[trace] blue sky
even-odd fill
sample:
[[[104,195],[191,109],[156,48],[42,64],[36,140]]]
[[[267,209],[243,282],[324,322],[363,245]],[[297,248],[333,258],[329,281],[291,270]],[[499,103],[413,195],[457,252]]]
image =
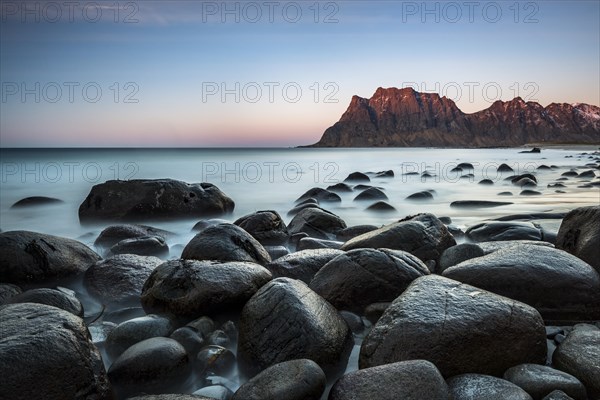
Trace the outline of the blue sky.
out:
[[[316,142],[324,130],[338,120],[354,94],[369,98],[378,87],[400,87],[410,85],[421,91],[437,91],[453,99],[464,112],[474,112],[487,107],[495,100],[509,100],[517,95],[546,105],[552,102],[583,102],[600,105],[600,1],[403,2],[399,1],[255,1],[195,1],[81,2],[70,10],[64,2],[10,2],[1,0],[0,77],[3,86],[0,107],[0,146],[293,146]]]

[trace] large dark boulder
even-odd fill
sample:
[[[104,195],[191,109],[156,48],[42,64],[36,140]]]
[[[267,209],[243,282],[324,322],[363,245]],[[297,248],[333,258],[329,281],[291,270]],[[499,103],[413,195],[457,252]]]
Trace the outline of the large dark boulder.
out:
[[[23,292],[21,288],[19,286],[11,284],[5,283],[0,283],[0,305],[2,305],[10,302],[11,298]]]
[[[272,274],[274,278],[282,277],[286,277],[294,279],[298,279],[309,284],[316,272],[322,268],[327,263],[334,258],[344,253],[343,251],[334,249],[309,249],[288,254],[273,261],[265,266]]]
[[[146,339],[163,336],[167,338],[174,330],[173,324],[168,318],[152,314],[125,321],[121,323],[109,332],[106,339],[105,344],[108,355],[114,360],[126,350],[133,345]]]
[[[264,246],[271,246],[280,245],[286,243],[289,237],[286,226],[281,217],[276,211],[258,211],[254,213],[240,218],[233,223],[238,226],[239,226],[250,234]]]
[[[306,359],[297,359],[276,364],[264,370],[241,386],[236,392],[232,400],[319,400],[326,386],[326,377],[323,371],[314,361]]]
[[[143,237],[133,238],[123,240],[111,247],[108,253],[109,255],[130,254],[149,256],[164,257],[169,254],[169,248],[166,242],[162,237],[156,236],[147,236]]]
[[[440,256],[446,248],[450,247],[456,244],[455,240],[443,223],[432,214],[426,213],[408,217],[400,221],[383,227],[356,237],[348,241],[342,246],[342,250],[346,251],[359,248],[388,248],[406,251],[416,256],[423,261],[433,260],[438,261]]]
[[[118,255],[105,260],[99,261],[93,265],[85,272],[84,279],[84,283],[89,292],[105,305],[121,305],[125,302],[134,302],[139,304],[139,300],[144,283],[155,268],[164,262],[158,258],[149,256],[143,256],[124,254],[126,255]]]
[[[465,261],[447,269],[442,273],[446,277],[520,301],[535,307],[546,319],[581,319],[600,318],[600,274],[588,264],[569,253],[546,246],[514,245],[496,251],[490,254]]]
[[[586,400],[587,396],[585,387],[578,379],[569,374],[544,365],[532,364],[522,364],[508,369],[504,374],[504,379],[509,381],[520,387],[532,396],[534,400],[541,400],[555,390],[560,390],[567,394],[575,400]]]
[[[517,222],[491,221],[477,224],[468,228],[466,234],[470,239],[476,242],[495,241],[518,240],[542,240],[543,236],[542,231],[531,223],[529,222]]]
[[[324,202],[322,203],[328,202],[332,203],[341,202],[341,199],[339,195],[328,190],[317,187],[310,189],[306,192],[296,200],[296,203],[300,203],[312,198],[319,202]]]
[[[182,259],[229,261],[241,261],[257,263],[263,265],[271,261],[269,254],[259,242],[247,232],[238,226],[231,224],[219,224],[207,228],[200,232],[187,244],[182,253]]]
[[[568,213],[563,220],[559,229],[556,241],[556,247],[575,255],[590,264],[600,273],[600,206],[590,206],[575,209]]]
[[[172,260],[162,264],[155,269],[143,286],[141,299],[145,312],[163,313],[167,312],[179,317],[191,319],[224,311],[239,310],[254,293],[271,279],[271,273],[263,267],[255,263],[241,262],[226,262],[186,260]]]
[[[359,366],[363,368],[412,359],[423,359],[433,362],[445,377],[470,372],[500,375],[509,367],[525,362],[544,363],[546,356],[546,338],[543,322],[538,312],[528,305],[455,281],[435,275],[428,275],[415,280],[387,309],[363,342],[360,353]]]
[[[453,399],[460,400],[533,400],[531,396],[524,390],[518,386],[508,381],[492,376],[469,373],[452,377],[447,381]]]
[[[101,357],[97,349],[93,344],[87,328],[82,319],[68,312],[52,306],[30,303],[23,303],[0,306],[0,373],[2,384],[0,384],[0,398],[14,400],[44,399],[48,400],[77,399],[86,400],[91,399],[100,400],[113,398]]]
[[[28,284],[48,283],[65,278],[70,278],[83,272],[91,265],[100,259],[99,255],[83,244],[74,240],[40,233],[25,231],[10,231],[0,233],[0,281],[5,283]]]
[[[173,339],[161,337],[155,337],[140,342],[127,349],[109,368],[108,375],[118,394],[122,397],[133,394],[148,393],[168,393],[176,390],[186,381],[191,370],[191,364],[184,347]]]
[[[154,219],[170,219],[217,216],[233,212],[234,202],[214,185],[209,183],[196,183],[192,184],[170,179],[156,179],[154,180],[112,180],[93,186],[90,192],[79,208],[79,218],[81,222],[91,222],[101,220],[124,221],[130,221]]]
[[[592,399],[596,399],[600,398],[600,329],[596,328],[580,326],[575,326],[575,329],[569,333],[566,339],[558,346],[553,355],[553,365],[558,369],[566,372],[572,375],[581,381],[587,388],[588,396]]]
[[[443,252],[438,266],[436,270],[439,273],[448,268],[475,257],[479,257],[484,255],[484,251],[478,244],[470,243],[462,243],[457,245],[450,247]]]
[[[338,216],[330,212],[320,208],[305,208],[296,214],[289,224],[288,227],[288,231],[291,235],[303,232],[307,234],[311,237],[323,239],[335,239],[336,233],[347,227],[345,222]]]
[[[60,290],[45,288],[37,288],[28,290],[11,298],[10,303],[35,303],[49,305],[62,309],[80,317],[83,317],[84,311],[82,304],[75,296]]]
[[[372,399],[383,400],[421,400],[425,399],[432,400],[450,400],[448,385],[434,364],[424,360],[408,360],[364,369],[346,374],[337,381],[332,388],[328,400],[368,400]]]
[[[367,189],[366,189],[357,195],[354,199],[354,201],[362,201],[383,200],[388,200],[388,198],[386,194],[380,189],[375,187],[371,187]]]
[[[327,372],[344,367],[352,346],[352,333],[335,308],[314,292],[303,282],[287,278],[277,278],[264,286],[247,302],[243,309],[239,324],[238,355],[242,368],[250,375],[270,366],[285,361],[304,358],[313,360]]]
[[[380,302],[390,302],[397,298],[414,279],[430,273],[427,267],[416,257],[405,251],[385,249],[356,249],[340,255],[330,261],[317,272],[310,284],[310,288],[340,310],[348,310],[360,313],[370,304]]]

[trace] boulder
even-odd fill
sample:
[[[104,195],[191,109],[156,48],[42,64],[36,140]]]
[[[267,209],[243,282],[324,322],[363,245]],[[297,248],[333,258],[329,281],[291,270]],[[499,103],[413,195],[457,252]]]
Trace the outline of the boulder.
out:
[[[545,246],[513,245],[481,257],[471,259],[444,270],[443,276],[520,301],[535,307],[546,319],[587,319],[600,317],[600,275],[588,264],[566,252]]]
[[[242,368],[250,375],[277,363],[304,358],[311,359],[327,372],[344,368],[352,346],[352,335],[346,323],[337,312],[335,308],[314,292],[303,282],[287,278],[277,278],[265,285],[247,302],[242,311],[239,326],[238,356]]]
[[[534,400],[528,393],[518,386],[506,380],[491,376],[471,373],[451,377],[447,382],[453,399],[468,400],[528,400]]]
[[[319,400],[326,386],[326,377],[323,371],[314,361],[307,359],[297,359],[279,363],[267,368],[241,386],[233,396],[232,400]]]
[[[358,225],[354,226],[348,227],[337,232],[336,237],[337,240],[345,242],[355,237],[365,233],[370,232],[378,228],[377,226],[373,225]]]
[[[130,347],[135,344],[149,338],[158,337],[167,337],[173,332],[174,327],[171,321],[167,318],[153,314],[132,319],[121,323],[113,329],[108,334],[105,342],[108,355],[114,360]]]
[[[221,346],[215,345],[208,345],[199,351],[194,361],[195,371],[203,378],[216,375],[223,376],[230,375],[236,365],[236,357],[231,351]]]
[[[361,172],[353,172],[348,175],[348,177],[343,181],[346,182],[370,182],[370,178],[365,174]]]
[[[483,222],[470,227],[466,231],[466,235],[472,240],[477,242],[515,240],[542,240],[542,231],[531,223],[529,222],[519,222],[513,221],[509,222],[499,221]]]
[[[427,267],[416,257],[404,251],[384,249],[356,249],[340,255],[330,261],[317,272],[310,284],[310,288],[329,302],[339,310],[347,310],[361,313],[365,307],[372,303],[392,301],[398,297],[414,279],[429,273]]]
[[[199,260],[236,261],[253,262],[263,265],[271,261],[269,254],[259,242],[243,229],[233,224],[220,224],[218,225],[209,227],[199,233],[187,244],[182,253],[182,259]]]
[[[345,183],[338,183],[327,187],[328,192],[329,191],[339,193],[349,193],[353,191],[352,187]]]
[[[433,362],[445,377],[471,372],[500,375],[509,367],[525,362],[544,363],[546,356],[546,340],[543,322],[538,312],[530,306],[495,294],[436,275],[429,275],[418,278],[389,306],[362,343],[359,360],[360,369],[404,360],[423,359]],[[510,350],[506,349],[510,342]]]
[[[332,203],[341,202],[340,196],[328,190],[320,188],[312,188],[306,192],[296,200],[296,203],[299,203],[311,198],[316,200],[318,202],[327,202]]]
[[[449,389],[444,379],[434,364],[424,360],[408,360],[359,370],[342,376],[333,386],[329,395],[329,400],[366,400],[370,399],[385,400],[421,400],[425,399],[432,400],[450,400]]]
[[[388,200],[388,198],[386,194],[381,190],[375,187],[371,187],[363,191],[357,195],[354,199],[354,201],[362,201],[383,200]]]
[[[427,191],[420,191],[422,192],[417,192],[412,194],[407,197],[406,196],[406,200],[415,201],[433,200],[433,195],[431,192]]]
[[[42,398],[46,400],[79,399],[112,399],[113,397],[100,354],[92,342],[89,332],[82,319],[68,312],[52,306],[30,303],[9,304],[0,307],[0,374],[2,382],[0,386],[0,398],[14,400],[26,400]]]
[[[559,390],[554,390],[549,394],[542,399],[543,400],[574,400],[573,398],[569,396],[565,393]]]
[[[10,300],[10,299],[19,294],[22,293],[22,289],[19,286],[11,284],[4,283],[0,283],[0,305],[7,304]]]
[[[397,222],[364,234],[351,239],[344,244],[341,249],[346,251],[359,248],[387,248],[406,251],[418,257],[423,261],[432,260],[438,261],[440,256],[445,249],[456,244],[454,238],[448,231],[447,227],[432,214],[425,213],[411,216]]]
[[[504,374],[504,379],[509,381],[520,387],[532,396],[534,400],[540,400],[555,390],[560,390],[567,394],[575,400],[587,400],[586,390],[582,383],[576,378],[566,373],[547,366],[535,364],[521,364],[508,369]]]
[[[484,179],[480,181],[479,180],[478,184],[483,185],[492,185],[495,183],[492,180],[488,179]]]
[[[286,226],[281,217],[277,212],[269,210],[270,211],[258,211],[252,214],[240,218],[233,223],[242,228],[256,239],[260,243],[264,246],[274,246],[284,244],[286,243],[289,237]]]
[[[192,184],[170,179],[156,179],[154,180],[112,180],[93,186],[90,192],[79,208],[79,218],[82,223],[105,220],[120,221],[132,221],[148,219],[178,219],[185,218],[218,216],[233,212],[235,202],[211,183],[196,183]]]
[[[339,249],[343,244],[343,242],[332,240],[319,239],[308,237],[306,237],[299,240],[297,247],[297,251],[312,249]]]
[[[514,172],[513,168],[508,165],[504,163],[497,168],[497,172]]]
[[[210,315],[224,311],[239,310],[254,293],[271,279],[271,273],[263,267],[257,264],[244,262],[226,262],[186,260],[172,260],[162,264],[155,269],[143,286],[141,299],[144,310],[149,313],[170,313],[178,317],[191,319],[204,315]]]
[[[566,251],[578,257],[593,266],[600,273],[600,206],[590,206],[575,209],[568,213],[563,220],[559,229],[556,242],[556,247]]]
[[[190,326],[184,326],[177,329],[171,333],[170,338],[178,341],[186,350],[190,358],[194,358],[200,350],[204,347],[205,343],[201,333],[194,328]]]
[[[169,255],[169,248],[165,241],[162,237],[154,236],[146,236],[144,237],[133,238],[121,240],[110,248],[109,254],[113,255],[126,254],[132,254],[146,256],[155,256],[160,257]]]
[[[438,273],[442,273],[446,269],[467,260],[484,255],[484,251],[478,244],[470,243],[463,243],[450,247],[443,252],[437,270]]]
[[[62,200],[55,198],[43,196],[30,196],[32,197],[27,197],[20,200],[14,203],[10,208],[20,208],[38,206],[65,203]]]
[[[168,393],[176,390],[187,380],[191,370],[191,364],[184,347],[173,339],[162,337],[155,337],[140,342],[127,349],[110,367],[108,373],[110,380],[120,397],[124,397],[128,395],[144,393]]]
[[[170,233],[161,229],[160,229],[145,225],[125,224],[121,225],[113,225],[109,226],[102,231],[94,243],[95,246],[106,248],[110,248],[122,240],[152,236],[159,237],[166,240]]]
[[[502,206],[514,204],[511,202],[487,201],[483,200],[459,200],[451,203],[449,207],[458,208],[489,208]]]
[[[205,397],[200,395],[188,394],[161,394],[157,395],[142,395],[133,397],[129,397],[127,400],[214,400],[214,398]]]
[[[320,208],[306,208],[297,213],[288,225],[288,231],[291,235],[303,232],[314,238],[323,239],[334,239],[337,232],[347,227],[345,222],[338,216],[330,212]]]
[[[396,211],[395,207],[384,201],[379,201],[377,202],[372,204],[366,208],[367,211],[384,212],[391,212]]]
[[[600,398],[600,329],[590,328],[576,325],[574,330],[570,332],[565,340],[558,346],[553,355],[553,364],[556,368],[574,376],[582,382],[587,389],[588,396],[592,399],[596,399]]]
[[[85,273],[84,278],[84,284],[90,293],[104,304],[111,306],[121,306],[126,302],[134,302],[138,305],[142,289],[145,282],[155,268],[163,262],[159,258],[148,256],[143,256],[124,254],[126,255],[118,255],[105,260],[99,261],[91,266]]]
[[[31,284],[50,283],[61,279],[73,277],[83,272],[91,265],[100,259],[99,255],[83,244],[74,240],[40,233],[25,231],[11,231],[0,233],[0,275],[3,283],[24,284]]]
[[[47,288],[37,288],[28,290],[11,298],[9,303],[34,303],[43,304],[56,307],[62,309],[80,317],[83,317],[84,311],[82,304],[76,297],[72,295],[59,290]]]
[[[279,258],[265,266],[272,274],[274,278],[282,277],[286,277],[294,279],[298,279],[309,284],[316,272],[324,266],[328,262],[337,256],[344,253],[343,251],[334,249],[310,249],[295,252]]]

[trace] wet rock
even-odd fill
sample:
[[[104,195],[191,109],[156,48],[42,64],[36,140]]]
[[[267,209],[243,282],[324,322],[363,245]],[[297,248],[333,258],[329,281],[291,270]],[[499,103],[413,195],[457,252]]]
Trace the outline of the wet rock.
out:
[[[365,174],[360,172],[354,172],[350,174],[349,174],[347,178],[343,181],[346,182],[370,182],[370,178]]]
[[[390,306],[391,302],[384,302],[382,303],[374,303],[367,306],[364,311],[365,316],[371,323],[375,324],[383,314],[388,307]]]
[[[525,187],[530,187],[528,188],[536,187],[537,185],[537,183],[533,180],[527,177],[524,177],[516,181],[513,181],[513,184],[522,188]]]
[[[268,245],[272,246],[279,245],[286,243],[288,239],[288,235],[287,228],[280,215],[274,211],[269,210],[267,211],[258,211],[252,214],[240,218],[233,223],[246,231],[251,235],[259,242],[263,245]]]
[[[201,317],[196,319],[190,322],[186,325],[195,329],[201,334],[203,338],[207,338],[216,328],[214,322],[211,318],[206,316]]]
[[[453,399],[470,400],[478,400],[482,399],[491,400],[533,400],[529,394],[518,386],[508,381],[492,376],[469,373],[451,377],[447,382]]]
[[[192,184],[170,179],[157,179],[155,180],[112,180],[93,186],[90,192],[79,208],[79,218],[82,223],[102,220],[125,221],[131,221],[147,219],[169,219],[216,216],[231,213],[234,208],[234,202],[214,185],[209,183],[200,183]]]
[[[75,399],[112,399],[112,393],[99,352],[92,342],[87,328],[82,319],[68,312],[52,306],[29,303],[0,306],[0,374],[2,381],[0,388],[0,399],[25,400],[44,398],[50,400]]]
[[[578,174],[578,178],[595,178],[596,176],[594,171],[592,170],[587,170]]]
[[[537,179],[534,174],[528,173],[523,173],[523,174],[512,176],[505,178],[505,180],[510,180],[512,184],[521,186],[522,185],[530,184],[532,182],[537,185]],[[522,181],[523,180],[523,179],[527,179],[526,181]],[[522,182],[519,184],[521,180]]]
[[[200,232],[209,227],[214,226],[221,224],[229,224],[230,222],[224,219],[214,218],[210,218],[212,219],[204,219],[197,222],[192,228],[192,232]]]
[[[429,275],[417,279],[390,305],[364,340],[360,350],[359,367],[363,368],[412,359],[423,359],[433,362],[445,377],[471,372],[500,375],[509,367],[525,362],[544,363],[546,356],[546,342],[544,326],[540,315],[534,308],[516,301],[436,275]],[[510,343],[510,351],[506,350],[506,343]]]
[[[565,172],[561,174],[561,176],[568,177],[577,177],[578,175],[578,174],[575,170],[571,170],[566,172]]]
[[[354,313],[347,311],[340,311],[339,313],[341,317],[345,320],[348,326],[351,330],[353,334],[357,335],[361,335],[365,329],[365,325],[360,316]]]
[[[22,293],[22,289],[19,286],[11,284],[0,283],[0,305],[7,304],[10,300],[10,299],[19,294]]]
[[[517,222],[491,221],[477,224],[468,228],[465,234],[472,240],[478,242],[516,240],[542,240],[542,231],[529,222]]]
[[[265,249],[271,258],[271,260],[275,260],[286,255],[290,253],[287,247],[283,246],[264,246]]]
[[[188,394],[160,394],[158,395],[142,395],[133,397],[129,397],[127,400],[213,400],[215,399],[198,395]]]
[[[245,303],[257,290],[271,279],[271,273],[265,268],[253,263],[241,262],[232,262],[222,263],[214,261],[172,260],[162,264],[154,270],[144,285],[141,298],[142,304],[146,312],[169,313],[182,318],[196,318],[203,315],[211,315],[219,312],[239,310]]]
[[[489,208],[507,205],[514,204],[511,202],[485,201],[483,200],[458,200],[460,201],[455,201],[450,204],[450,207],[457,208]]]
[[[556,247],[572,254],[592,265],[600,273],[600,206],[589,206],[575,209],[568,213],[563,220],[559,229],[556,241]]]
[[[343,241],[347,241],[355,237],[365,233],[370,232],[378,228],[377,226],[373,225],[355,225],[357,226],[352,226],[341,230],[337,232],[336,236],[337,240]]]
[[[422,192],[417,192],[412,194],[407,197],[406,196],[406,200],[415,201],[433,200],[433,195],[431,192],[427,191],[420,191]]]
[[[326,386],[326,377],[323,371],[314,361],[307,359],[297,359],[276,364],[264,370],[241,386],[236,392],[232,400],[319,400]]]
[[[306,192],[295,201],[298,203],[306,200],[312,198],[316,200],[320,203],[322,202],[327,203],[334,203],[341,202],[340,196],[335,193],[331,192],[331,191],[320,188],[312,188]]]
[[[411,216],[392,224],[383,227],[356,237],[346,242],[341,249],[346,251],[358,248],[387,248],[406,251],[418,257],[423,261],[432,260],[438,261],[441,254],[446,248],[456,244],[454,239],[444,224],[431,214],[425,213]]]
[[[21,284],[48,283],[65,278],[70,278],[83,272],[91,265],[100,259],[99,255],[83,244],[77,241],[61,237],[26,231],[10,231],[0,233],[0,272],[3,283]]]
[[[154,257],[131,255],[118,255],[105,260],[99,261],[86,270],[84,277],[84,284],[90,293],[99,299],[103,304],[119,306],[126,302],[134,302],[138,305],[142,289],[145,282],[155,268],[163,262],[158,258]]]
[[[214,345],[210,345],[203,348],[197,355],[194,364],[195,369],[200,376],[203,377],[210,375],[226,375],[232,372],[236,364],[236,357],[231,351],[221,346]]]
[[[234,393],[230,390],[224,386],[220,385],[212,385],[199,389],[192,394],[199,396],[204,396],[210,399],[223,400],[231,400]]]
[[[292,217],[299,213],[301,211],[307,208],[316,208],[320,209],[319,205],[314,203],[308,203],[306,204],[302,204],[295,207],[288,211],[287,216]]]
[[[56,307],[62,309],[80,317],[83,317],[84,311],[82,304],[76,297],[59,290],[44,288],[34,289],[28,290],[11,298],[9,303],[34,303],[43,304]]]
[[[223,347],[227,347],[231,344],[231,340],[227,334],[223,331],[219,329],[212,332],[207,341],[209,345],[215,345]]]
[[[243,229],[233,224],[220,224],[205,229],[199,233],[188,243],[184,249],[181,258],[189,260],[214,260],[226,262],[229,261],[241,261],[252,262],[263,265],[271,261],[269,254],[259,242]]]
[[[532,240],[508,240],[504,241],[495,241],[481,242],[477,244],[483,249],[485,255],[492,253],[498,250],[508,248],[517,245],[523,245],[540,246],[553,248],[554,246],[550,243],[544,241]]]
[[[370,211],[381,212],[392,212],[396,211],[396,209],[388,203],[384,201],[379,201],[369,206],[366,210]]]
[[[542,399],[543,400],[574,400],[573,398],[569,396],[565,393],[559,390],[554,390],[549,394]]]
[[[313,360],[326,371],[337,369],[345,365],[352,346],[352,335],[347,325],[334,308],[300,281],[287,278],[277,278],[261,288],[245,305],[240,320],[239,329],[238,355],[242,367],[251,375],[262,369],[281,362],[296,359],[307,358]]]
[[[410,360],[383,365],[351,372],[341,377],[333,386],[329,396],[329,400],[359,400],[366,399],[389,400],[420,400],[425,399],[450,400],[449,389],[444,379],[434,364],[424,360]]]
[[[298,251],[312,249],[339,249],[343,244],[343,242],[331,240],[318,239],[307,237],[302,239],[298,242],[297,249]]]
[[[310,284],[310,288],[338,309],[352,311],[360,313],[367,306],[372,303],[392,301],[399,296],[414,279],[429,273],[427,267],[416,257],[404,251],[384,249],[355,249],[338,256],[330,261],[317,272]]]
[[[175,340],[179,342],[186,350],[187,354],[192,358],[196,356],[199,351],[204,347],[205,343],[200,333],[194,328],[190,326],[185,326],[175,330],[171,333],[170,338]]]
[[[393,178],[395,175],[393,170],[388,170],[384,171],[380,171],[375,174],[375,177],[380,178]]]
[[[146,316],[132,319],[121,323],[112,330],[107,337],[106,342],[106,350],[110,357],[114,360],[130,347],[135,344],[149,338],[158,337],[167,337],[173,332],[174,328],[172,322],[167,318],[156,315],[148,315]]]
[[[508,191],[502,191],[504,192],[500,192],[496,195],[501,196],[512,196],[513,194],[512,192]]]
[[[561,319],[596,318],[600,317],[600,275],[591,266],[566,252],[549,247],[523,244],[507,247],[484,256],[468,260],[443,271],[445,277],[484,289],[533,306],[547,319]]]
[[[564,372],[546,366],[534,364],[521,364],[507,370],[502,377],[520,387],[531,395],[534,400],[540,400],[554,390],[558,389],[564,392],[576,400],[583,400],[587,399],[586,389],[578,379]]]
[[[558,347],[553,355],[553,364],[556,368],[574,376],[582,382],[587,389],[588,396],[593,399],[600,398],[600,329],[576,325],[575,328]]]
[[[521,197],[522,196],[531,196],[542,195],[542,193],[538,191],[530,190],[524,190],[520,192]]]
[[[124,239],[111,247],[109,253],[113,255],[126,254],[132,254],[146,256],[152,256],[163,257],[169,255],[169,248],[164,239],[156,236],[147,236],[138,238]]]
[[[497,168],[497,172],[512,172],[514,171],[513,168],[508,165],[504,163]]]
[[[311,237],[322,239],[333,239],[339,231],[347,227],[345,222],[338,216],[328,211],[318,208],[310,208],[301,210],[288,225],[288,231],[290,234],[294,234],[302,232],[306,233]]]
[[[343,251],[334,249],[311,249],[307,250],[298,251],[282,257],[266,265],[265,268],[272,272],[273,278],[284,277],[288,277],[294,279],[298,279],[309,284],[316,272],[320,269],[328,262],[337,256],[344,253]]]
[[[483,185],[492,185],[495,183],[492,180],[488,179],[484,179],[480,181],[479,180],[478,184]]]
[[[382,200],[388,200],[388,198],[386,194],[381,190],[377,188],[373,187],[370,188],[365,190],[358,194],[354,199],[354,201],[361,201]]]
[[[133,394],[146,393],[168,393],[175,390],[187,379],[191,369],[191,364],[184,347],[173,339],[162,337],[155,337],[140,342],[127,349],[109,368],[108,375],[118,394],[122,397]]]
[[[474,167],[472,163],[464,162],[457,164],[456,168],[458,168],[462,170],[474,170]]]
[[[339,193],[349,193],[353,191],[352,187],[345,183],[337,183],[337,184],[327,187],[327,190],[332,192]]]
[[[446,269],[467,260],[484,255],[484,251],[479,245],[472,243],[463,243],[450,247],[443,252],[436,272],[441,273]]]
[[[122,240],[152,236],[159,237],[166,240],[169,235],[169,232],[160,229],[145,225],[124,224],[122,225],[115,225],[109,226],[103,230],[95,241],[93,245],[104,248],[110,248]]]
[[[14,203],[10,208],[22,208],[26,207],[39,206],[65,203],[62,200],[55,198],[43,196],[30,196],[32,197],[27,197],[20,200]]]

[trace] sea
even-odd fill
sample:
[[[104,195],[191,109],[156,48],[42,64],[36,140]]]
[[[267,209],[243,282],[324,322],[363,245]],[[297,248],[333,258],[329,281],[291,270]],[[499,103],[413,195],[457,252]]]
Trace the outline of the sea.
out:
[[[452,218],[452,224],[463,230],[476,223],[506,215],[539,212],[564,212],[579,206],[600,204],[600,188],[583,186],[595,179],[570,178],[560,181],[562,173],[572,170],[579,172],[591,169],[599,157],[594,146],[575,148],[545,148],[539,153],[521,153],[521,148],[469,149],[413,148],[326,149],[304,148],[166,148],[136,148],[0,149],[0,227],[1,231],[28,230],[77,239],[91,246],[102,229],[111,223],[81,226],[77,210],[94,185],[110,180],[151,179],[170,178],[192,183],[210,181],[235,201],[235,212],[221,218],[232,222],[240,217],[259,210],[276,210],[288,224],[292,217],[287,214],[300,196],[313,187],[325,188],[344,181],[349,174],[356,171],[372,173],[370,185],[382,188],[396,212],[375,212],[366,210],[370,203],[353,201],[359,191],[341,194],[341,203],[327,203],[322,206],[343,218],[349,226],[362,224],[383,225],[416,213],[427,212]],[[178,257],[177,251],[193,237],[192,227],[198,222],[197,218],[174,221],[146,221],[152,225],[173,232],[169,245],[174,249],[169,257]],[[536,174],[538,196],[520,196],[521,188],[514,186],[506,177],[527,172]],[[479,200],[508,201],[514,204],[491,208],[464,209],[451,207],[451,203],[458,200]],[[62,203],[23,208],[11,208],[14,203],[29,196],[45,196],[60,199]],[[432,189],[434,199],[423,203],[405,200],[411,193]],[[550,230],[557,230],[561,220],[540,221]],[[499,173],[496,168],[505,162],[515,170],[511,173]],[[474,170],[452,171],[459,163],[471,163]],[[394,177],[375,177],[375,172],[394,171]],[[556,181],[565,184],[563,188],[547,187]],[[492,180],[492,185],[478,184],[483,179]],[[513,196],[499,196],[498,192],[511,192]]]

